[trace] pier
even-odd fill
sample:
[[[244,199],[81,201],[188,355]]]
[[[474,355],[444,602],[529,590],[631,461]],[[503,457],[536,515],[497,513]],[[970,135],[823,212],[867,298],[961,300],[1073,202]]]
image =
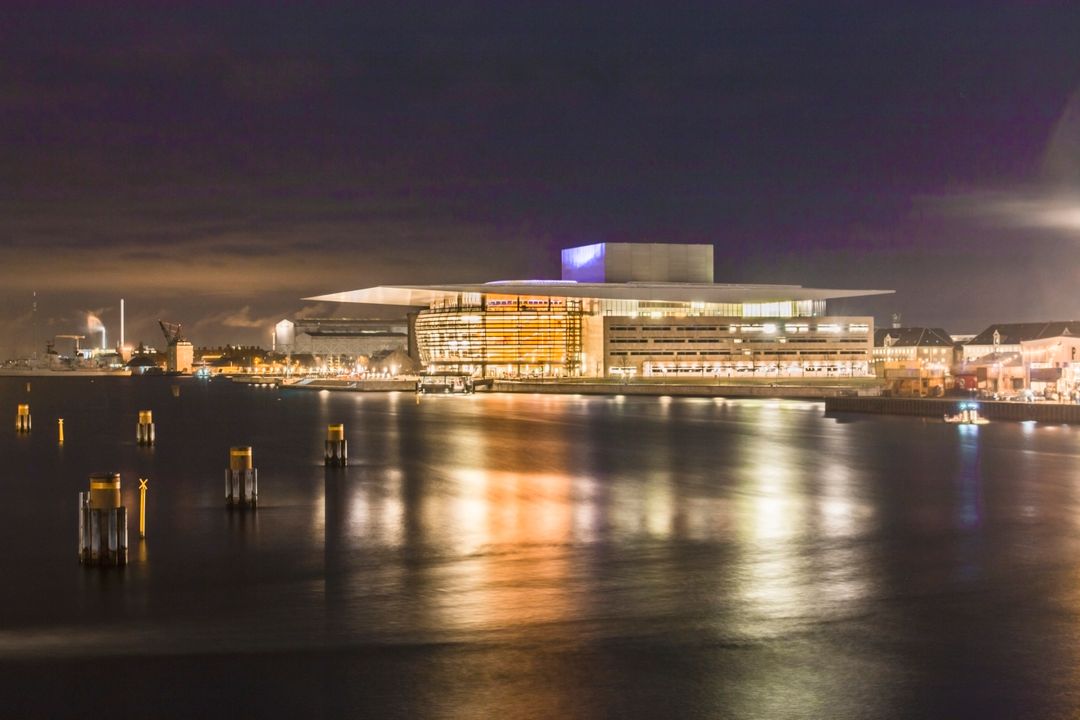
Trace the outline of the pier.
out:
[[[959,402],[969,401],[965,398],[938,399],[868,397],[831,397],[825,399],[826,413],[845,412],[898,415],[942,418],[946,414],[955,412]],[[988,420],[1035,421],[1046,423],[1059,423],[1080,424],[1080,405],[1052,403],[1024,403],[978,400],[979,413]]]

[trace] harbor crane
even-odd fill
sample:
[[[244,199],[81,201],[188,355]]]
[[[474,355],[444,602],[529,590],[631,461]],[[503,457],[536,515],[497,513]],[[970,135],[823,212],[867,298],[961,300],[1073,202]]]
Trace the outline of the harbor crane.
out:
[[[182,327],[181,323],[173,323],[159,320],[159,325],[169,346],[174,346],[178,343],[184,341],[181,331]]]
[[[78,355],[79,349],[79,341],[86,338],[84,335],[66,334],[58,334],[53,337],[56,338],[70,339],[74,340],[74,354]]]

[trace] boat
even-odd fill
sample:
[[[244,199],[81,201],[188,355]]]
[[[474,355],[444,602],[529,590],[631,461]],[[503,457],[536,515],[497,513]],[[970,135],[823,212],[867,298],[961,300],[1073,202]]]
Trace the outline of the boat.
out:
[[[471,394],[475,392],[474,380],[470,373],[460,372],[426,372],[420,374],[416,383],[416,393],[421,394],[431,393],[458,394]]]
[[[979,408],[977,403],[960,403],[957,414],[944,416],[944,422],[952,424],[977,425],[984,425],[989,423],[990,421],[979,414]]]
[[[280,377],[269,377],[261,375],[234,375],[230,377],[231,382],[258,388],[275,388],[279,386],[282,381]]]

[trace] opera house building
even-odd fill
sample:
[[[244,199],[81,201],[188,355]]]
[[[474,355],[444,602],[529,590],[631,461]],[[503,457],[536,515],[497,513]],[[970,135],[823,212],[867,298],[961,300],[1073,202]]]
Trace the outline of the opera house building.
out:
[[[430,371],[470,372],[479,376],[616,377],[845,377],[870,375],[874,329],[872,317],[827,316],[827,300],[886,293],[892,291],[812,289],[794,285],[727,284],[713,283],[713,246],[705,244],[602,243],[563,250],[561,280],[526,280],[426,286],[382,286],[317,296],[309,300],[416,307],[414,332],[421,363]]]

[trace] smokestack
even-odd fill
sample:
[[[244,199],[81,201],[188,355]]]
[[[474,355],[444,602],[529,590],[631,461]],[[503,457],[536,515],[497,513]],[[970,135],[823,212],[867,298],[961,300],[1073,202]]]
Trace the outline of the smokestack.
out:
[[[119,341],[120,348],[124,348],[125,334],[125,302],[122,297],[120,300],[120,343]]]

